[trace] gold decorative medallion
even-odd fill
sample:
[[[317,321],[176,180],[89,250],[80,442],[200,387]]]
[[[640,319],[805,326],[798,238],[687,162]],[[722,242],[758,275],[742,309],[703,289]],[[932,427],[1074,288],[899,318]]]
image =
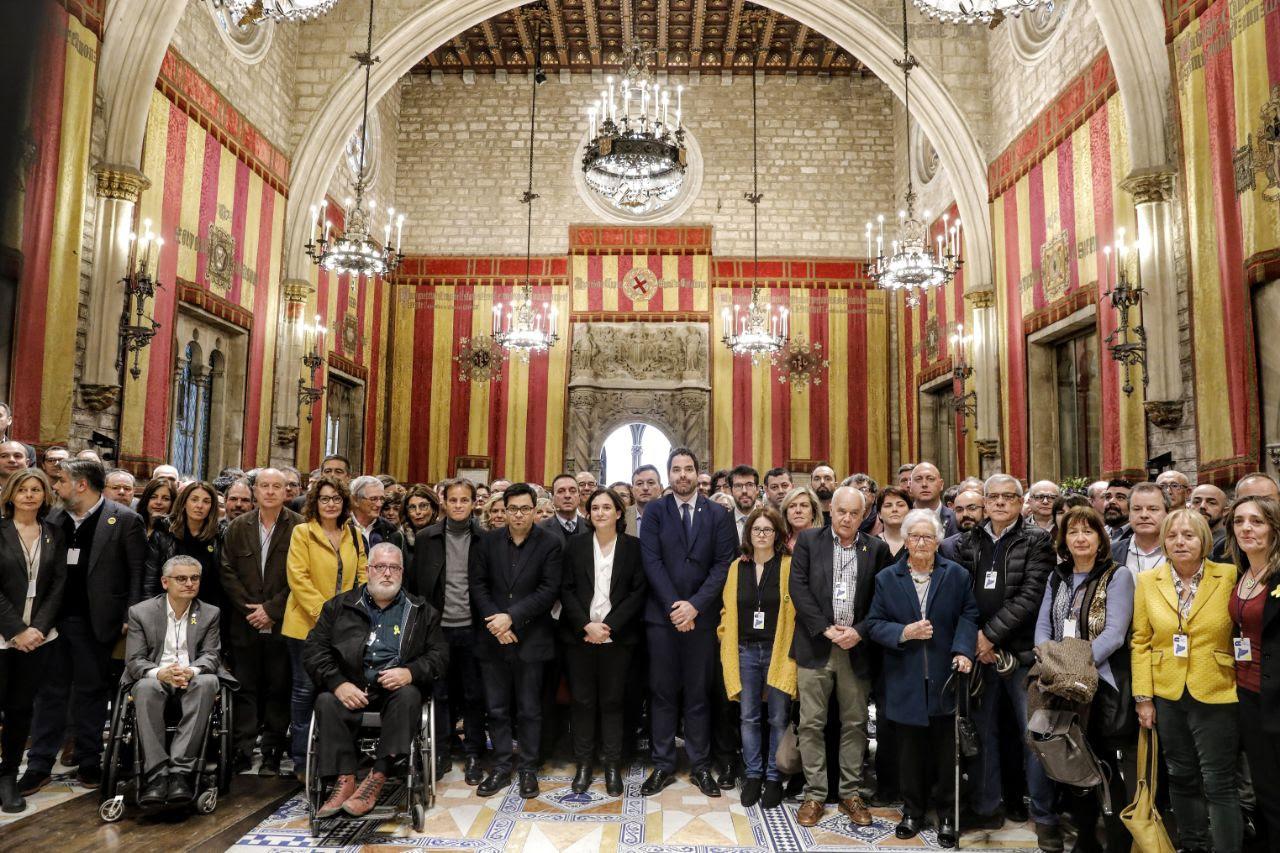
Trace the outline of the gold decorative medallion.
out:
[[[1065,295],[1070,282],[1068,240],[1068,233],[1060,230],[1053,238],[1046,241],[1041,252],[1041,270],[1042,286],[1046,303],[1056,302]]]
[[[208,248],[206,264],[206,275],[211,287],[224,291],[230,289],[234,268],[235,240],[228,232],[211,222],[208,229]]]
[[[652,271],[645,267],[635,267],[626,274],[621,283],[622,291],[634,302],[647,303],[657,292],[659,285],[657,278]]]

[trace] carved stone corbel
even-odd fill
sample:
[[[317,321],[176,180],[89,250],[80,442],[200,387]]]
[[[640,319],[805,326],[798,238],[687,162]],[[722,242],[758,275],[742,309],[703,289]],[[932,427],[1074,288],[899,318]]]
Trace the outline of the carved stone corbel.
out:
[[[1177,428],[1182,422],[1184,407],[1184,402],[1180,400],[1148,400],[1144,404],[1146,416],[1149,422],[1162,429],[1169,430]]]
[[[83,384],[79,386],[81,401],[84,408],[95,413],[99,413],[107,409],[118,401],[120,392],[120,385],[88,384]]]

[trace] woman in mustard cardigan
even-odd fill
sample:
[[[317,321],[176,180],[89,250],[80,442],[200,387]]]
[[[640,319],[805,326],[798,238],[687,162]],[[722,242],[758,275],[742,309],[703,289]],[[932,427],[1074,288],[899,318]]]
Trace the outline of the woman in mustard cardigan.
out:
[[[722,670],[728,699],[740,701],[742,751],[746,776],[741,795],[741,805],[748,808],[759,802],[765,808],[779,807],[782,797],[781,774],[776,765],[776,750],[788,723],[791,702],[797,694],[796,663],[790,656],[796,614],[789,595],[790,558],[786,544],[786,523],[774,509],[764,506],[754,509],[744,523],[741,559],[731,564],[723,592],[724,605],[719,629]],[[761,742],[761,703],[767,704],[769,728],[767,755]]]
[[[315,625],[324,604],[333,597],[367,581],[367,548],[361,535],[350,521],[351,496],[345,483],[333,476],[323,476],[308,490],[303,513],[305,523],[294,526],[287,559],[287,574],[290,591],[281,628],[290,656],[292,667],[291,724],[291,751],[297,775],[303,774],[309,723],[315,699],[315,687],[302,663],[302,654],[307,636]]]
[[[1168,769],[1170,797],[1179,828],[1179,849],[1240,853],[1243,829],[1236,784],[1236,762],[1238,750],[1237,699],[1229,602],[1236,579],[1236,567],[1206,560],[1213,547],[1212,533],[1203,517],[1195,510],[1179,509],[1169,514],[1161,525],[1160,536],[1166,561],[1153,570],[1137,575],[1131,640],[1132,688],[1140,725],[1157,728]]]

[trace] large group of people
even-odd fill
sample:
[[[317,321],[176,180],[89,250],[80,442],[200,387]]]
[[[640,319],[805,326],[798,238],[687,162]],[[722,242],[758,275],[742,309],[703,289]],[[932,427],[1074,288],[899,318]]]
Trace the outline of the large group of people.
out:
[[[319,816],[366,814],[407,754],[423,701],[437,702],[437,775],[454,767],[481,798],[510,790],[535,798],[544,761],[572,759],[574,792],[587,792],[600,770],[607,795],[622,796],[625,766],[647,758],[653,767],[638,792],[653,797],[677,780],[680,739],[692,784],[708,798],[737,787],[743,806],[771,809],[798,798],[797,823],[815,827],[831,803],[853,825],[872,824],[872,807],[903,803],[896,836],[908,840],[933,823],[941,846],[955,847],[961,833],[1030,819],[1042,851],[1124,849],[1130,841],[1119,814],[1134,792],[1139,729],[1156,730],[1179,850],[1236,853],[1253,833],[1280,847],[1280,652],[1280,488],[1264,473],[1243,477],[1232,494],[1168,470],[1152,482],[1097,480],[1082,494],[1001,474],[949,486],[933,463],[903,464],[892,485],[830,468],[707,471],[689,448],[674,448],[664,466],[642,465],[628,482],[601,484],[591,472],[563,473],[547,484],[454,479],[432,484],[398,483],[388,475],[354,477],[348,459],[330,455],[305,479],[296,469],[227,470],[208,483],[159,465],[148,480],[56,446],[38,455],[9,440],[0,444],[0,799],[9,813],[48,783],[59,758],[86,788],[101,784],[104,727],[117,678],[132,686],[144,758],[142,800],[156,805],[191,799],[188,775],[219,680],[234,687],[234,769],[274,776],[302,772],[314,721],[326,797]],[[1086,790],[1056,782],[1026,739],[1035,668],[1056,644],[1087,641],[1098,688],[1079,710],[1086,740],[1110,783]],[[363,776],[353,739],[366,709],[383,715],[376,760]],[[185,724],[167,746],[161,728],[165,705],[179,705]],[[966,722],[968,758],[957,741],[957,714]]]

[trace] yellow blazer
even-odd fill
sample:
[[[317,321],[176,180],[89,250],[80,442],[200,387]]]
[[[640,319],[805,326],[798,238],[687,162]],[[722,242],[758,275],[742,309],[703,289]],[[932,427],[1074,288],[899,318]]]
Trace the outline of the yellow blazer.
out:
[[[1175,590],[1171,565],[1166,560],[1155,569],[1139,574],[1135,591],[1131,641],[1132,693],[1136,696],[1151,696],[1176,701],[1187,692],[1198,701],[1210,704],[1237,703],[1234,661],[1232,650],[1233,624],[1227,609],[1237,573],[1236,567],[1205,560],[1204,574],[1187,620],[1182,623],[1182,631],[1188,635],[1188,656],[1180,657],[1173,655],[1173,635],[1179,632],[1178,598]]]
[[[789,593],[789,577],[791,557],[784,555],[781,559],[779,574],[781,600],[769,668],[766,677],[767,684],[795,698],[797,694],[797,663],[790,655],[795,627],[796,612]],[[723,605],[718,633],[720,640],[720,653],[726,691],[729,701],[738,700],[742,689],[740,680],[737,601],[738,567],[743,558],[739,557],[731,562],[723,593]]]
[[[318,620],[323,605],[336,594],[338,557],[319,522],[311,521],[294,526],[287,559],[287,574],[290,591],[285,610],[281,631],[283,636],[304,640]],[[367,552],[362,539],[357,543],[358,534],[350,522],[343,525],[340,546],[343,574],[341,587],[337,592],[344,592],[367,581]]]

